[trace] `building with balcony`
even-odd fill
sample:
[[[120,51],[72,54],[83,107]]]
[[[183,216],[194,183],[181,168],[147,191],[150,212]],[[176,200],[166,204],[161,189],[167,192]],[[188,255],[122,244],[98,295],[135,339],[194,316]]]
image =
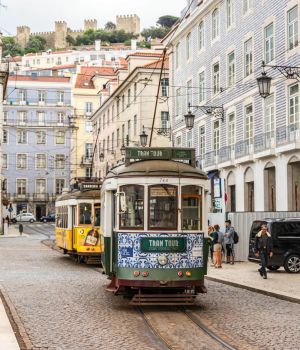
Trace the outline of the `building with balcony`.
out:
[[[56,77],[34,77],[17,75],[9,77],[7,91],[4,103],[2,144],[2,159],[3,195],[7,203],[12,203],[13,211],[12,216],[22,211],[32,212],[38,218],[43,215],[54,212],[55,197],[61,193],[63,188],[68,187],[70,175],[70,157],[71,127],[70,122],[73,111],[71,104],[71,86],[70,78]]]
[[[225,212],[282,211],[300,211],[300,154],[299,79],[287,79],[276,69],[266,67],[266,71],[272,79],[271,93],[265,100],[259,95],[256,78],[262,75],[262,60],[268,65],[299,66],[300,57],[299,40],[299,25],[300,5],[298,0],[243,0],[239,1],[227,0],[189,0],[186,7],[182,12],[183,22],[165,38],[164,43],[170,42],[170,84],[172,97],[173,135],[175,146],[196,147],[198,166],[207,171],[211,182],[211,191],[210,212],[223,214],[218,219],[223,221]],[[195,123],[192,130],[187,130],[184,121],[184,116],[187,112],[189,103],[195,116]]]
[[[105,87],[100,93],[100,108],[92,115],[93,131],[93,137],[95,148],[93,175],[100,178],[104,177],[108,169],[122,160],[121,146],[139,146],[140,134],[144,131],[149,135],[148,140],[148,145],[150,136],[155,108],[156,95],[158,94],[158,100],[154,128],[152,147],[166,147],[170,146],[171,141],[169,118],[169,78],[168,59],[166,59],[162,67],[162,52],[157,52],[150,51],[146,52],[137,52],[126,57],[127,67],[117,69],[115,79],[110,80]],[[162,71],[161,87],[158,92],[159,78]]]

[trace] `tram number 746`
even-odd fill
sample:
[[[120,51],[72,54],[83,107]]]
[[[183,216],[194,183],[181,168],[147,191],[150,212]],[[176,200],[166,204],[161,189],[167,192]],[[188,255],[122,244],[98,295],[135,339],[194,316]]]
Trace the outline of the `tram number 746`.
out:
[[[170,181],[168,180],[170,179],[166,178],[162,177],[164,178],[160,178],[160,183],[167,183]]]

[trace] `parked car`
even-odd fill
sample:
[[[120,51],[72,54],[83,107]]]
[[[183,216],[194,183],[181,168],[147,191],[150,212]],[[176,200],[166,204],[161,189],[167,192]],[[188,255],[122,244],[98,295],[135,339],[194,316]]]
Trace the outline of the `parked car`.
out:
[[[19,214],[14,218],[12,220],[13,223],[20,222],[28,222],[32,223],[36,221],[36,220],[35,216],[31,213],[21,213]]]
[[[50,215],[43,216],[40,218],[40,222],[45,222],[43,223],[50,222],[55,222],[55,214],[48,214]]]
[[[300,218],[286,218],[284,219],[273,219],[257,220],[253,222],[250,233],[249,242],[249,253],[248,260],[250,261],[259,262],[259,258],[255,256],[255,236],[259,231],[262,224],[267,224],[268,230],[272,237],[273,241],[273,256],[269,260],[268,269],[272,270],[276,270],[283,266],[286,271],[292,273],[300,273]]]

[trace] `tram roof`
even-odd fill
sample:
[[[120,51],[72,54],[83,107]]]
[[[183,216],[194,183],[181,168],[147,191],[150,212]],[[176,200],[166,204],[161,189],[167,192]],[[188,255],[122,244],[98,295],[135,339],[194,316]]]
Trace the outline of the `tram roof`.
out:
[[[65,193],[61,195],[57,198],[57,201],[62,201],[72,199],[100,199],[100,190],[88,190],[82,191],[78,190],[74,190],[67,193]]]
[[[203,171],[188,164],[182,162],[170,160],[144,160],[140,161],[134,162],[127,166],[124,164],[118,165],[110,170],[105,178],[124,177],[162,176],[183,177],[191,177],[201,179],[208,179],[207,174]]]

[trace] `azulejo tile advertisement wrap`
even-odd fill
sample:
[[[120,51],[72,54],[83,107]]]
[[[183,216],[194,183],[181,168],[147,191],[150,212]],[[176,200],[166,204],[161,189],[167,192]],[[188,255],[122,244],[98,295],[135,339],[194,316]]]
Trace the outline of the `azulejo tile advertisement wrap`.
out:
[[[203,250],[204,238],[203,234],[196,233],[188,234],[175,234],[121,233],[117,233],[118,241],[118,267],[122,268],[162,268],[166,269],[171,268],[196,268],[203,267]],[[164,265],[160,264],[158,258],[163,256],[167,259],[162,260],[166,262]]]

